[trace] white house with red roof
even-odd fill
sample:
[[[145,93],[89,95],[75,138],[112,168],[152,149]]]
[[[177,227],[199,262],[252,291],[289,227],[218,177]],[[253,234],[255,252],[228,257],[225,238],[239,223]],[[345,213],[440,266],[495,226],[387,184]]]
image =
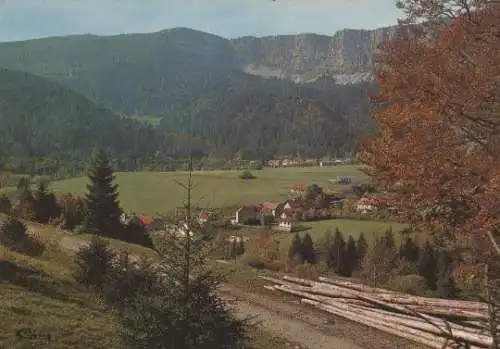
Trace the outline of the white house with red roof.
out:
[[[373,197],[363,197],[358,200],[356,207],[357,211],[362,213],[364,214],[375,211],[376,210],[379,203],[377,199]]]

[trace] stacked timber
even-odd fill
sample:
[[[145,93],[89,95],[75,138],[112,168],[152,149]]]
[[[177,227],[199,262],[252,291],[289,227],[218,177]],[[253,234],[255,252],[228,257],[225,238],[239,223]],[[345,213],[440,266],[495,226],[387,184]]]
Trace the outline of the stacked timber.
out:
[[[318,281],[286,276],[280,279],[261,276],[261,278],[274,284],[271,286],[267,284],[266,289],[283,292],[301,298],[301,302],[337,316],[401,337],[432,348],[452,348],[453,343],[448,340],[452,337],[468,344],[471,349],[491,348],[492,338],[479,328],[478,324],[488,318],[488,307],[486,303],[468,301],[450,300],[435,298],[421,297],[368,286],[348,281],[320,277]]]

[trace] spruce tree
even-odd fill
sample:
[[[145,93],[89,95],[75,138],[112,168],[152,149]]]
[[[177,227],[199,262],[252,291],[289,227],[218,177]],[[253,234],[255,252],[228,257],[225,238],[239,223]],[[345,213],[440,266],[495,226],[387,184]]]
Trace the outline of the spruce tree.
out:
[[[165,234],[162,241],[155,246],[160,258],[158,265],[160,281],[152,293],[139,294],[125,307],[122,317],[122,337],[125,349],[150,348],[177,349],[240,349],[245,345],[246,333],[246,321],[237,320],[232,310],[227,308],[227,304],[219,295],[217,291],[222,279],[207,265],[206,260],[209,249],[203,237],[202,228],[191,216],[191,193],[192,185],[190,172],[188,185],[184,186],[188,189],[188,200],[185,219],[178,224],[179,231]]]
[[[113,270],[113,262],[116,257],[116,253],[109,248],[109,244],[98,236],[94,236],[88,246],[80,248],[76,254],[75,261],[77,266],[74,272],[74,277],[77,282],[98,292],[102,290],[107,280],[108,274]]]
[[[343,275],[344,267],[343,263],[346,245],[343,235],[337,227],[334,234],[333,242],[329,249],[328,254],[328,258],[327,263],[338,275]]]
[[[237,250],[237,256],[240,256],[244,254],[245,252],[245,244],[243,238],[241,238],[238,243]]]
[[[237,243],[236,239],[233,239],[231,243],[230,252],[230,258],[232,259],[236,259],[237,255]]]
[[[356,243],[357,257],[357,268],[361,267],[361,264],[364,258],[365,257],[369,247],[363,232],[361,232]]]
[[[437,273],[437,257],[434,249],[429,240],[426,240],[420,259],[419,264],[419,275],[425,278],[427,285],[430,289],[434,290],[436,289]]]
[[[387,249],[391,250],[395,248],[396,246],[394,235],[392,231],[392,227],[391,227],[385,232],[384,237],[385,244]]]
[[[37,187],[33,193],[34,198],[35,210],[35,218],[37,222],[43,223],[47,223],[50,219],[58,217],[61,213],[55,195],[50,191],[47,183],[43,180],[39,182]]]
[[[459,293],[459,290],[456,284],[452,273],[453,269],[453,259],[448,251],[443,249],[437,252],[437,279],[436,286],[437,294],[441,297],[449,299],[452,299],[457,297]]]
[[[413,263],[418,262],[420,252],[420,248],[419,247],[414,241],[411,237],[407,237],[403,243],[401,244],[400,251],[400,257],[405,260]]]
[[[119,206],[117,185],[113,183],[115,178],[108,158],[106,154],[103,150],[98,150],[93,154],[91,166],[88,175],[90,182],[87,186],[86,201],[86,214],[84,222],[84,229],[87,233],[117,238],[121,237],[123,230],[120,220],[121,210]]]
[[[315,264],[316,262],[316,258],[313,241],[309,233],[307,233],[304,237],[303,242],[302,240],[301,252],[302,260],[307,262],[310,264]]]
[[[304,261],[302,255],[302,240],[299,234],[300,233],[295,233],[294,237],[293,237],[291,245],[288,253],[288,257],[289,259],[293,259],[297,257],[301,259],[300,260],[302,263]]]
[[[355,269],[357,264],[357,259],[358,261],[357,254],[356,243],[353,237],[349,236],[347,244],[346,251],[344,255],[344,261],[343,263],[344,267],[343,276],[350,277]]]
[[[0,195],[0,213],[4,213],[5,214],[10,215],[12,210],[12,204],[8,196],[5,193]]]

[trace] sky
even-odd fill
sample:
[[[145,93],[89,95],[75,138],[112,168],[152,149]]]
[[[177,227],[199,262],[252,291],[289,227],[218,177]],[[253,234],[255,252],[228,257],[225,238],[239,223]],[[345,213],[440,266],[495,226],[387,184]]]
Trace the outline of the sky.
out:
[[[187,27],[231,38],[249,35],[262,36],[282,34],[313,33],[332,35],[335,31],[346,28],[353,29],[371,29],[395,24],[402,14],[394,5],[394,0],[208,0],[0,0],[0,41],[12,41],[51,36],[78,34],[114,35],[122,33],[140,33],[153,32],[176,27]]]

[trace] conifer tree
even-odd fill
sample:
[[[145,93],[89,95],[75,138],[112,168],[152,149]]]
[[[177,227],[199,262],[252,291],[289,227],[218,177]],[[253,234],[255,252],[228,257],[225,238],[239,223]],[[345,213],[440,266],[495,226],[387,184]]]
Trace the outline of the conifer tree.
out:
[[[387,249],[391,250],[395,248],[396,246],[394,235],[392,231],[392,227],[388,227],[390,228],[385,232],[384,237],[385,244]]]
[[[403,243],[401,244],[400,251],[400,257],[409,262],[413,263],[418,262],[420,252],[420,248],[419,247],[414,241],[411,237],[407,237]]]
[[[76,255],[75,260],[77,267],[74,273],[74,277],[77,282],[90,288],[97,292],[101,291],[106,283],[108,274],[113,270],[113,261],[116,257],[116,253],[109,248],[109,244],[98,236],[94,236],[88,246],[80,248]]]
[[[297,257],[300,258],[300,261],[303,262],[302,249],[302,240],[298,232],[294,235],[289,251],[288,256],[289,259],[293,259]]]
[[[419,264],[419,275],[425,278],[428,287],[433,290],[436,288],[437,274],[437,257],[434,249],[429,241],[430,240],[426,240],[420,259]]]
[[[333,242],[329,249],[328,254],[328,258],[327,263],[329,267],[333,268],[334,272],[340,275],[343,275],[344,267],[343,263],[346,245],[344,238],[337,226],[334,235]]]
[[[237,248],[237,256],[240,256],[244,254],[245,252],[245,244],[243,238],[241,238],[238,243]]]
[[[10,215],[12,210],[12,204],[8,196],[5,193],[0,195],[0,213],[4,213],[5,214]]]
[[[309,233],[307,233],[304,237],[302,242],[301,251],[302,260],[307,262],[310,264],[315,264],[316,262],[316,258],[313,241]]]
[[[55,195],[50,191],[46,182],[43,180],[39,182],[37,187],[33,193],[34,198],[35,214],[35,218],[37,222],[43,223],[47,223],[51,218],[55,218],[59,216],[61,212],[56,199]]]
[[[230,252],[230,256],[232,259],[236,259],[237,255],[237,243],[236,239],[233,239],[231,242]]]
[[[138,294],[125,308],[122,316],[123,332],[123,341],[126,349],[149,348],[178,349],[238,349],[244,347],[246,336],[246,321],[237,320],[225,301],[218,295],[217,290],[222,280],[205,262],[209,249],[202,233],[202,228],[191,216],[191,196],[192,184],[190,171],[188,184],[183,186],[188,190],[185,219],[179,222],[178,229],[166,234],[163,239],[156,244],[156,249],[161,259],[158,266],[160,281],[152,294]]]
[[[359,268],[368,250],[368,244],[364,236],[364,232],[361,232],[356,243],[357,259],[357,267]]]
[[[344,255],[344,261],[343,263],[344,267],[343,276],[350,277],[355,269],[357,264],[357,259],[358,261],[357,254],[356,243],[353,237],[349,236],[347,244],[346,251]]]
[[[121,237],[123,230],[120,220],[121,210],[119,206],[117,185],[113,183],[115,178],[110,163],[106,154],[103,150],[99,149],[93,154],[91,166],[88,175],[90,182],[87,186],[86,201],[86,214],[84,222],[84,230],[92,234],[117,238]]]
[[[449,252],[444,249],[437,252],[437,276],[436,289],[439,296],[445,298],[449,299],[456,298],[459,293],[459,289],[456,284],[452,273],[453,269],[453,260]]]

